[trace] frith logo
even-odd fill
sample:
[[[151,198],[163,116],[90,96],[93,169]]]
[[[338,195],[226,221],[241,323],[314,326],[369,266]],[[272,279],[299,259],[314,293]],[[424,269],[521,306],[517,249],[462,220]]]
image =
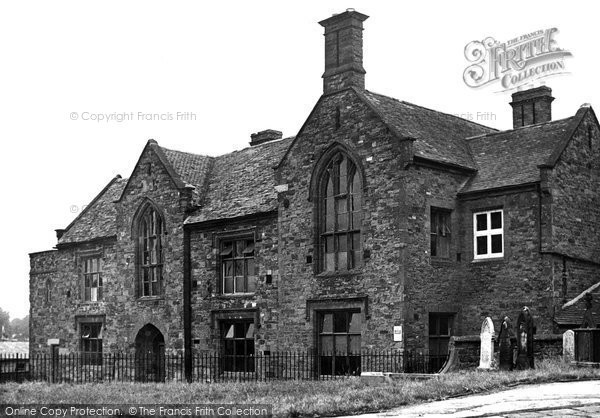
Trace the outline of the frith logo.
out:
[[[550,28],[522,35],[506,42],[500,43],[490,36],[480,41],[473,41],[466,45],[464,53],[466,59],[471,63],[465,70],[463,74],[464,81],[469,87],[476,88],[482,87],[498,81],[505,92],[523,85],[542,78],[566,73],[564,59],[573,55],[568,51],[557,47],[554,37],[558,30],[557,28]]]

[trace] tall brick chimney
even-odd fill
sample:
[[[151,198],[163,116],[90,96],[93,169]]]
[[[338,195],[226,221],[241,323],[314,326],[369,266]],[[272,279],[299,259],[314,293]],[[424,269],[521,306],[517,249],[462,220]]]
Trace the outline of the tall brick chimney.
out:
[[[513,109],[513,128],[521,127],[539,123],[548,122],[552,120],[551,113],[551,104],[554,99],[551,94],[552,90],[546,86],[539,87],[517,92],[511,95],[513,100],[510,104]]]
[[[325,28],[325,70],[323,76],[324,95],[333,92],[352,86],[362,89],[365,88],[365,71],[363,67],[363,40],[362,36],[363,22],[369,17],[352,9],[348,9],[318,23]]]

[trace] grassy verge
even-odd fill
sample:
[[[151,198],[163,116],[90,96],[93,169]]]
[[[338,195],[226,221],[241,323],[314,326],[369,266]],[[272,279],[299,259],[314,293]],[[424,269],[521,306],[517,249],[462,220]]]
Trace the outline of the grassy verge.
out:
[[[279,417],[343,415],[379,411],[414,403],[444,399],[450,397],[499,389],[519,384],[538,383],[571,380],[600,379],[600,369],[574,368],[557,361],[541,361],[536,370],[512,372],[488,371],[469,371],[446,374],[433,379],[424,381],[400,380],[389,383],[367,383],[357,378],[332,381],[293,381],[245,383],[193,384],[174,383],[160,384],[107,383],[78,385],[34,383],[0,385],[0,397],[3,403],[83,403],[114,404],[241,403],[273,404],[274,415]]]

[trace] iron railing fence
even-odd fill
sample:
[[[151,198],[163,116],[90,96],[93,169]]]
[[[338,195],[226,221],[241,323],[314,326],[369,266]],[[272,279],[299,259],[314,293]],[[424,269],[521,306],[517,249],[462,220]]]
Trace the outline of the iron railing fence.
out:
[[[247,356],[226,355],[221,353],[203,352],[194,353],[192,357],[192,381],[204,382],[295,380],[328,380],[358,376],[363,372],[420,373],[437,373],[443,366],[448,357],[422,354],[409,354],[398,351],[387,351],[367,350],[359,353],[317,353],[313,351],[295,352],[276,352]],[[28,358],[22,355],[0,355],[0,382],[9,381],[35,381],[79,383],[106,382],[151,382],[186,381],[184,354],[160,354],[142,355],[134,353],[114,353],[92,354],[72,353],[52,356],[47,354],[34,355]]]

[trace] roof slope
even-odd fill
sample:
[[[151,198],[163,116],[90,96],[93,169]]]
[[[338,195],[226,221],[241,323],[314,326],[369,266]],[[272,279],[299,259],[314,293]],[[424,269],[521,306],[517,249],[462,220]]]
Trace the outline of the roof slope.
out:
[[[116,235],[116,210],[114,201],[118,199],[122,192],[128,180],[118,176],[113,179],[107,185],[66,228],[64,234],[58,242],[58,245],[84,241]]]
[[[172,150],[160,146],[168,161],[184,182],[195,187],[198,192],[201,192],[204,188],[210,168],[211,163],[214,159],[214,157]]]
[[[206,192],[202,206],[197,213],[187,218],[186,223],[194,223],[248,215],[254,213],[267,212],[277,208],[277,195],[274,189],[275,183],[273,166],[280,160],[294,138],[287,138],[282,140],[269,142],[217,157],[214,162],[214,166],[211,171]]]
[[[540,180],[540,171],[538,166],[546,162],[553,152],[571,132],[571,123],[575,117],[568,118],[475,137],[468,140],[473,157],[478,167],[478,173],[465,186],[461,193],[480,191],[535,182]]]
[[[495,129],[452,115],[440,112],[365,90],[362,95],[367,101],[379,114],[386,124],[390,125],[399,136],[414,138],[414,144],[415,156],[439,162],[460,166],[471,169],[477,169],[476,164],[473,160],[465,138],[497,131]]]

